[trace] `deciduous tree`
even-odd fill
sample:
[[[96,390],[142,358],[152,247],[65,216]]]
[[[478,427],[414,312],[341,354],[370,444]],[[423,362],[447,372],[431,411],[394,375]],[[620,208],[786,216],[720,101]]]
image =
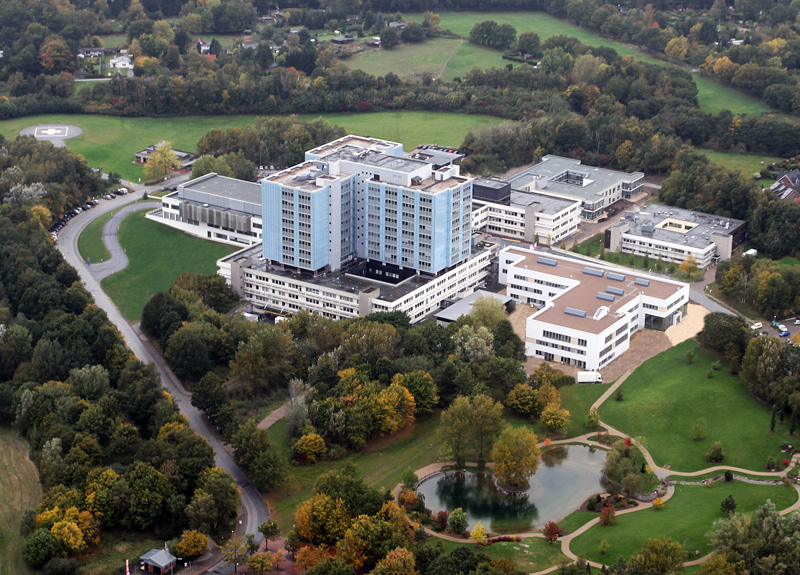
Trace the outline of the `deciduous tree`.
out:
[[[495,444],[492,453],[495,474],[501,483],[514,487],[523,486],[537,470],[541,457],[537,437],[527,427],[505,429]]]

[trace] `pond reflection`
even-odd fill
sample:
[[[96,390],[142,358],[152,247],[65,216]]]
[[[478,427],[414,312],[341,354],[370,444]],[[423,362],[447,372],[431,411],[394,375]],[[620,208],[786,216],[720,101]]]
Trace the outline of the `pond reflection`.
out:
[[[547,521],[558,521],[573,511],[589,496],[603,490],[601,474],[606,452],[579,445],[557,447],[546,452],[537,472],[531,480],[529,489],[519,494],[506,494],[495,487],[494,475],[469,472],[446,472],[430,477],[419,485],[417,492],[425,496],[426,506],[434,512],[462,507],[468,516],[470,529],[480,520],[485,527],[495,533],[523,532],[540,527]]]

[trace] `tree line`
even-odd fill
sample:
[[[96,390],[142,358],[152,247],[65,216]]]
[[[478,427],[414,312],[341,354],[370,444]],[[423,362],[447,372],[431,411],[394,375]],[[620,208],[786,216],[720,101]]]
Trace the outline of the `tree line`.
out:
[[[164,392],[156,369],[133,358],[115,327],[82,286],[74,269],[66,263],[52,244],[31,206],[0,205],[0,423],[13,424],[30,443],[32,458],[38,469],[44,493],[41,503],[23,516],[23,558],[31,567],[39,569],[54,561],[64,567],[63,557],[73,556],[101,542],[105,531],[122,528],[152,533],[167,540],[189,527],[208,533],[224,533],[235,520],[238,491],[231,476],[214,466],[213,449],[189,427],[172,397]],[[67,561],[65,569],[73,573],[77,564]]]

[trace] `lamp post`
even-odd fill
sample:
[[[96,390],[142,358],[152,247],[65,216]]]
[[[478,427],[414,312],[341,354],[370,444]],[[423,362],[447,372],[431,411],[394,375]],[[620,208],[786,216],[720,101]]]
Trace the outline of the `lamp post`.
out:
[[[193,575],[193,572],[192,561],[187,559],[184,562],[184,568],[189,567],[190,569],[190,575]],[[178,557],[176,561],[183,561],[183,558]]]

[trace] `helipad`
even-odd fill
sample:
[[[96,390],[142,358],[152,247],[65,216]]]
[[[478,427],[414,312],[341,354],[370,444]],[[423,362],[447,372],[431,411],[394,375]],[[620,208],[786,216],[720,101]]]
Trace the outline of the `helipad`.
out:
[[[57,147],[65,147],[65,140],[76,137],[82,134],[82,129],[73,125],[58,125],[41,125],[29,127],[20,131],[20,135],[25,136],[34,136],[37,140],[50,142]]]

